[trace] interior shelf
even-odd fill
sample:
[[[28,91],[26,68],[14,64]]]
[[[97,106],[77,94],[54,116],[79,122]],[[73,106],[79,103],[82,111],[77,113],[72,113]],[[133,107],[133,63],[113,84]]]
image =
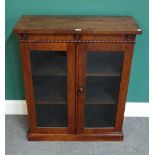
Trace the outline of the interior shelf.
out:
[[[35,108],[36,110],[36,116],[37,122],[37,126],[42,127],[66,127],[67,125],[67,105],[61,104],[51,104],[53,105],[47,104],[44,105],[40,104],[36,104]]]
[[[86,104],[115,104],[117,103],[119,91],[120,77],[99,77],[93,78],[95,77],[90,77],[86,79]]]
[[[66,77],[44,77],[38,76],[40,77],[33,77],[34,90],[35,94],[35,100],[36,104],[67,104],[67,86],[66,81],[67,81]],[[117,104],[119,86],[119,82],[120,78],[118,77],[110,77],[112,78],[104,77],[98,77],[92,78],[94,77],[88,77],[86,81],[86,104]]]
[[[97,77],[102,76],[100,77],[107,76],[107,77],[114,76],[114,77],[117,76],[121,76],[119,73],[115,72],[104,72],[100,73],[99,71],[99,73],[95,72],[90,72],[85,75],[88,77]]]
[[[41,76],[39,77],[33,77],[33,81],[35,96],[35,100],[36,104],[66,104],[67,102],[67,78],[65,77],[43,77],[45,76],[41,77]]]
[[[121,76],[122,63],[123,57],[123,52],[88,52],[86,59],[87,64],[86,65],[86,72],[87,76]]]
[[[31,58],[32,74],[34,76],[66,76],[67,70],[67,56],[66,52],[62,51],[43,52],[41,51],[32,51],[31,54]]]
[[[51,51],[53,52],[32,51],[31,54],[31,55],[32,75],[37,76],[66,76],[67,72],[67,56],[66,52],[62,51],[56,51],[58,52]],[[87,67],[86,76],[121,76],[121,70],[122,54],[121,56],[117,56],[115,53],[117,52],[100,52],[102,53],[94,52],[89,52],[87,58]]]
[[[113,127],[115,126],[115,122],[116,112],[117,106],[115,105],[106,105],[102,104],[98,105],[90,105],[86,104],[85,107],[85,124],[84,126],[89,128],[94,127],[92,128],[97,127]]]
[[[97,62],[96,60],[96,62],[88,64],[87,70],[86,73],[87,76],[120,76],[120,74],[118,70],[119,69],[117,69],[111,64],[105,63],[107,62],[102,62],[102,64],[98,64],[101,62]]]

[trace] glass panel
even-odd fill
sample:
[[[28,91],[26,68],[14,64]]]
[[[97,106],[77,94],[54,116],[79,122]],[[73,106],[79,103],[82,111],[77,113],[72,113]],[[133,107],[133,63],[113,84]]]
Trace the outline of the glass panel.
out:
[[[30,60],[31,60],[32,76],[35,103],[36,117],[37,126],[40,127],[66,127],[67,125],[67,76],[66,72],[67,68],[66,63],[67,65],[67,53],[63,51],[31,51]]]
[[[123,52],[89,52],[87,53],[86,62],[86,87],[85,108],[85,127],[114,127],[115,125],[116,114],[118,97],[119,93],[120,78],[121,74],[123,58]]]

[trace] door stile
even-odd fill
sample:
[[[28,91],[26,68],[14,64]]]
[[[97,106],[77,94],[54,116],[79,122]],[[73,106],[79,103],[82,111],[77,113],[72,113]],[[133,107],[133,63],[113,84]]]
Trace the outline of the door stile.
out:
[[[81,45],[77,45],[76,57],[77,57],[76,69],[77,73],[76,78],[76,124],[77,134],[83,133],[84,129],[84,108],[85,92],[85,79],[86,63],[86,55],[85,51],[86,51],[84,47],[86,47]]]
[[[68,77],[67,81],[68,91],[67,89],[68,94],[67,92],[68,102],[68,127],[69,133],[70,133],[74,134],[76,129],[76,124],[75,126],[76,118],[76,109],[75,102],[76,104],[75,99],[76,98],[75,91],[75,78],[76,80],[75,73],[76,72],[75,65],[76,60],[75,57],[75,53],[76,55],[75,48],[75,44],[71,43],[68,43],[67,50],[68,54],[67,61],[67,73]]]

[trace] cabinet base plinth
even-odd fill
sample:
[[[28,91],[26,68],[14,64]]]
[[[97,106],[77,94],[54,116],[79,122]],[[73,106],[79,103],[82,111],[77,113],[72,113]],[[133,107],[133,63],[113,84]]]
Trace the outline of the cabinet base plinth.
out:
[[[33,141],[123,141],[124,136],[122,132],[116,132],[118,133],[114,133],[98,134],[48,134],[32,133],[28,133],[28,140]]]

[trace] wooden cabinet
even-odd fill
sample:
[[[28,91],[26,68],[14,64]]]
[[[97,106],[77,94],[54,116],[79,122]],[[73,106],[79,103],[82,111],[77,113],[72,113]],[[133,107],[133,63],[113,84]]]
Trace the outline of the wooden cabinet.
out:
[[[123,136],[122,127],[129,79],[136,34],[140,34],[143,33],[133,18],[134,17],[114,17],[92,16],[22,16],[13,31],[18,34],[21,51],[24,77],[26,98],[28,111],[29,128],[28,139],[31,140],[115,140],[123,140]]]

